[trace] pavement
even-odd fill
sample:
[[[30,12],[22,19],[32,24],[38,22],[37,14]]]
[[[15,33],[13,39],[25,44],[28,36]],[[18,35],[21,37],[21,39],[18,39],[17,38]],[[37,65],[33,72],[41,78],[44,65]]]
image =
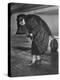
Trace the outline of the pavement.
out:
[[[41,59],[42,59],[41,63],[37,65],[29,66],[28,65],[31,60],[32,56],[31,55],[31,44],[32,42],[28,39],[27,39],[25,35],[21,36],[22,35],[15,35],[11,37],[11,75],[12,77],[25,76],[32,76],[43,75],[47,75],[58,74],[58,52],[52,52],[49,54],[47,53],[46,55],[46,53],[42,55],[41,54]]]

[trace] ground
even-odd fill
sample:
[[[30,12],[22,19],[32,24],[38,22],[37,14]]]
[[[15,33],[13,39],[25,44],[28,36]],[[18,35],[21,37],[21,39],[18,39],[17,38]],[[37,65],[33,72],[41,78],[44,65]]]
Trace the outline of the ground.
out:
[[[21,76],[27,76],[42,75],[57,74],[58,72],[58,52],[51,52],[50,54],[46,53],[41,56],[42,62],[41,60],[41,64],[38,65],[28,66],[28,64],[31,60],[31,41],[30,40],[28,41],[26,37],[24,36],[26,35],[20,36],[22,35],[15,35],[11,37],[11,75],[12,77]]]

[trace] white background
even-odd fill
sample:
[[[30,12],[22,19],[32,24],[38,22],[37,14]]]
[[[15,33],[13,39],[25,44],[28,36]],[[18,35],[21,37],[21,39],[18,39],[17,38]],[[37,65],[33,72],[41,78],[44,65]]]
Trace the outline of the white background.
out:
[[[59,14],[60,12],[60,0],[0,0],[0,80],[29,80],[27,79],[32,80],[54,80],[52,79],[56,80],[60,80],[60,75],[59,74],[57,75],[48,75],[36,76],[32,77],[34,76],[30,77],[16,77],[12,78],[8,77],[8,74],[7,76],[8,72],[7,74],[8,70],[8,4],[9,2],[13,2],[26,3],[34,3],[41,4],[45,4],[50,5],[48,4],[53,5],[58,5],[59,7]],[[59,40],[59,44],[60,46],[60,42]],[[60,68],[59,71],[60,73]],[[60,30],[60,28],[58,29]],[[59,34],[60,35],[60,32],[59,33]],[[60,50],[59,51],[60,53]],[[59,55],[60,57],[60,54]],[[60,63],[60,60],[59,61]]]

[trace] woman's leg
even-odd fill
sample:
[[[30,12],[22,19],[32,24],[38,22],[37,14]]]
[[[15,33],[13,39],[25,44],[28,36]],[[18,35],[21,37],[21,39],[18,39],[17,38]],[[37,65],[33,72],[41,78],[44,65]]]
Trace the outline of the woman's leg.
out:
[[[36,55],[33,55],[32,58],[32,63],[35,63],[36,59]]]
[[[27,65],[31,65],[35,64],[36,60],[36,55],[32,55],[32,57],[31,62]]]
[[[36,58],[37,60],[41,60],[41,56],[39,55],[37,55]]]

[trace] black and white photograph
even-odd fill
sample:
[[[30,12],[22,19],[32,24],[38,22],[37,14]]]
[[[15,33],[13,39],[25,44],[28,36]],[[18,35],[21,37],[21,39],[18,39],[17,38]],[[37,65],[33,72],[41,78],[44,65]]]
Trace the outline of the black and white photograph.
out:
[[[58,67],[59,66],[58,62],[60,61],[58,61],[59,57],[58,59],[59,51],[59,20],[58,22],[59,18],[59,7],[56,5],[52,5],[38,4],[22,3],[9,3],[8,6],[8,76],[12,77],[31,76],[35,76],[40,75],[38,76],[44,75],[48,75],[59,74]]]

